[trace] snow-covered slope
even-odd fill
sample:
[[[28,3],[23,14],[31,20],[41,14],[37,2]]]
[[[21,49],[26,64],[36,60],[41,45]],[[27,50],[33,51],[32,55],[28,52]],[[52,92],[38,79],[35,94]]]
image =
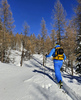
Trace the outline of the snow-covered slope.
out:
[[[25,61],[22,67],[19,66],[19,63],[20,55],[18,59],[18,56],[17,56],[15,64],[15,65],[9,64],[4,64],[0,62],[0,100],[73,100],[73,99],[69,93],[68,94],[66,93],[61,89],[60,89],[54,80],[54,76],[53,63],[51,58],[47,59],[45,67],[43,66],[42,65],[42,55],[38,55],[36,53],[30,61]],[[72,79],[72,83],[70,80],[71,80],[71,76],[69,76],[65,73],[63,73],[63,79],[65,83],[63,84],[67,84],[67,91],[70,87],[74,92],[75,90],[76,93],[73,92],[73,95],[77,94],[77,98],[81,96],[80,95],[79,93],[81,90],[81,81],[77,82],[78,77],[77,76],[75,80]],[[79,89],[76,88],[79,87]],[[80,98],[79,99],[76,100],[80,100]],[[71,86],[72,84],[72,88]],[[78,91],[78,93],[76,92]],[[16,65],[17,64],[17,67]],[[70,91],[71,93],[71,90]]]

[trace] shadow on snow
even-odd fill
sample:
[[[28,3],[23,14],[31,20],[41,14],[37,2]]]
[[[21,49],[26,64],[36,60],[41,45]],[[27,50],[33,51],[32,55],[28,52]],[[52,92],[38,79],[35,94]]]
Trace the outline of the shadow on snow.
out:
[[[40,69],[41,71],[39,71],[35,69],[33,72],[37,72],[37,73],[40,73],[47,76],[53,81],[56,83],[52,77],[52,76],[49,75],[49,73],[46,73],[48,71],[49,72],[50,71],[50,72],[54,72],[54,69],[51,68],[48,68],[47,66],[43,66],[43,64],[42,63],[33,57],[34,60],[37,62],[38,64],[34,63],[33,61],[31,61],[32,66],[31,65],[26,64],[27,65],[27,67],[30,67],[30,68],[34,66]],[[73,83],[73,79],[77,80],[77,82],[81,83],[81,77],[78,77],[78,76],[72,76],[72,75],[62,74],[63,77],[65,77],[65,78],[69,78],[70,80],[69,82]],[[38,65],[39,64],[39,65]]]
[[[34,70],[32,71],[35,72],[45,75],[51,79],[52,81],[56,83],[56,82],[53,78],[53,77],[49,75],[49,74],[42,71]]]
[[[75,76],[64,74],[63,73],[63,77],[68,78],[71,80],[68,82],[72,82],[73,84],[73,79],[77,80],[77,82],[81,83],[81,77]]]

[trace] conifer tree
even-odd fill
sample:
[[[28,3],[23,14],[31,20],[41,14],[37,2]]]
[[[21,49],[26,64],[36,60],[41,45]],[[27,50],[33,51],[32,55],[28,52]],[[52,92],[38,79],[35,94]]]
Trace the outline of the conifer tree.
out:
[[[66,15],[66,13],[60,1],[61,0],[57,0],[54,6],[53,14],[52,19],[53,17],[53,26],[57,34],[57,41],[60,45],[61,43],[61,41],[63,37],[65,29],[66,23],[65,19]]]
[[[77,57],[77,61],[81,62],[81,0],[77,0],[78,4],[75,10],[76,15],[75,20],[75,24],[77,32],[77,46],[76,51]],[[77,72],[81,73],[81,68],[80,64],[78,69],[77,67]]]
[[[75,11],[76,15],[75,20],[76,25],[75,23],[76,26],[77,34],[77,49],[76,53],[79,54],[81,54],[81,0],[76,0],[78,1],[78,5]]]
[[[50,36],[51,36],[52,43],[52,47],[53,49],[55,44],[56,38],[55,40],[56,37],[54,28],[51,32]]]
[[[39,55],[41,52],[41,37],[39,33],[36,40],[36,50],[35,50]]]
[[[24,50],[25,48],[27,50],[28,49],[27,46],[27,36],[29,32],[29,26],[26,21],[25,23],[24,21],[23,28],[23,33],[24,35],[22,39],[22,47],[23,45],[22,49],[21,62],[20,61],[21,67],[23,62],[24,57],[24,53],[26,54],[26,52],[24,52]]]
[[[50,37],[48,35],[45,42],[45,50],[48,54],[52,48],[51,41]]]
[[[3,27],[5,31],[5,32],[9,32],[10,34],[11,30],[12,32],[15,26],[13,25],[14,21],[12,15],[12,13],[10,9],[10,5],[9,5],[7,0],[2,0],[1,3],[2,4],[1,7],[1,13],[0,11],[1,15],[0,13],[2,19]]]
[[[3,37],[2,26],[2,22],[0,18],[0,61],[1,61],[2,49],[2,41]]]
[[[66,29],[66,38],[64,39],[62,45],[63,43],[63,46],[66,56],[68,60],[68,65],[67,63],[68,66],[67,67],[71,68],[72,76],[73,74],[73,62],[75,59],[75,55],[74,51],[75,51],[76,44],[75,39],[76,41],[76,31],[74,27],[72,25],[71,27],[71,22],[70,20],[69,24]],[[68,45],[67,46],[67,44],[68,44]]]
[[[16,50],[20,50],[21,46],[21,35],[20,35],[17,33],[15,37],[16,46]]]
[[[45,22],[44,18],[42,18],[41,25],[41,37],[42,43],[41,44],[43,56],[43,65],[44,67],[45,55],[45,40],[46,42],[47,31]]]
[[[31,54],[35,53],[36,43],[36,37],[34,33],[30,36],[31,44]]]
[[[7,0],[3,0],[0,2],[1,4],[0,8],[1,6],[0,11],[0,18],[2,21],[2,26],[3,36],[2,47],[1,60],[3,62],[5,62],[6,51],[7,47],[6,48],[7,42],[9,45],[8,41],[5,40],[9,37],[5,37],[7,36],[6,33],[9,34],[7,33],[11,33],[12,29],[13,28],[14,28],[13,22],[14,22],[12,17],[12,13],[10,9],[10,5],[8,4]]]

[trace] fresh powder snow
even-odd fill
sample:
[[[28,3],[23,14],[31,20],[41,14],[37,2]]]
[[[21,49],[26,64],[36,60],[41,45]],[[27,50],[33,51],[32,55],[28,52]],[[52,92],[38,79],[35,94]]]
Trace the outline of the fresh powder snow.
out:
[[[55,76],[53,63],[52,58],[48,58],[45,64],[45,66],[42,65],[42,61],[43,57],[42,55],[34,54],[32,58],[32,59],[23,62],[23,66],[21,68],[20,63],[20,57],[21,53],[16,51],[12,51],[12,55],[10,56],[13,60],[14,58],[14,64],[10,63],[11,64],[5,64],[0,62],[0,100],[81,100],[81,93],[80,95],[81,89],[81,78],[78,76],[77,75],[72,77],[72,76],[67,74],[66,72],[62,73],[63,81],[64,81],[64,85],[63,89],[59,89],[59,88],[55,80]]]

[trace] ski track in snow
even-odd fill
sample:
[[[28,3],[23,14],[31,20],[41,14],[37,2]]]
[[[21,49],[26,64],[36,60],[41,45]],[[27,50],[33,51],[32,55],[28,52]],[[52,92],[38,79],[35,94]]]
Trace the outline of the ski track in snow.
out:
[[[68,87],[64,81],[63,83],[63,87],[61,88],[65,91],[61,91],[63,92],[70,96],[72,99],[73,100],[81,100],[81,97],[74,92],[76,91],[73,91],[69,86]],[[34,59],[36,59],[35,56]],[[40,62],[38,61],[37,61],[38,63]],[[41,63],[40,63],[41,65],[43,64]],[[54,77],[54,76],[53,75],[53,77]]]
[[[52,58],[48,59],[48,63],[47,61],[44,67],[42,64],[42,56],[40,55],[35,55],[34,54],[33,59],[29,60],[31,61],[24,62],[23,67],[17,67],[13,65],[4,64],[0,63],[0,100],[81,100],[81,97],[76,94],[70,87],[65,84],[67,83],[64,83],[63,88],[64,89],[59,89],[58,85],[56,83],[54,77],[55,79],[53,67],[53,63],[51,59]]]
[[[67,86],[65,82],[63,82],[63,88],[68,95],[74,100],[81,100],[81,97],[76,94],[71,88]]]

